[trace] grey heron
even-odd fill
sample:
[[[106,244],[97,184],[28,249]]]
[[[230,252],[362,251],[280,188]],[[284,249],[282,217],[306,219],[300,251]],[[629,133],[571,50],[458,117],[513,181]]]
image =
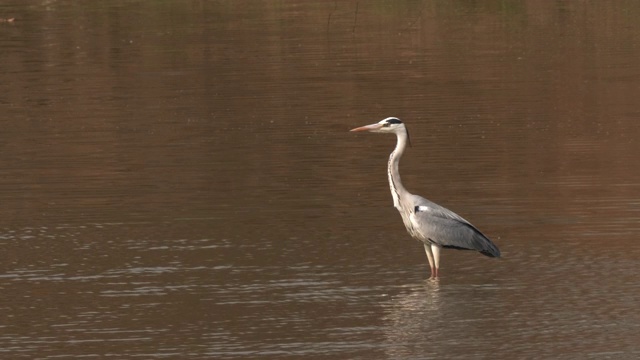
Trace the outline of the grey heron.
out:
[[[397,145],[390,155],[388,163],[388,179],[394,205],[400,214],[407,230],[412,237],[422,242],[430,265],[432,278],[437,278],[439,274],[440,262],[440,253],[442,248],[450,248],[462,250],[475,250],[488,257],[500,257],[500,252],[497,246],[486,236],[468,221],[457,214],[420,196],[409,193],[402,184],[399,172],[399,162],[405,150],[409,137],[406,126],[399,118],[389,117],[377,123],[352,129],[351,132],[365,131],[379,133],[388,133],[395,134],[397,138]]]

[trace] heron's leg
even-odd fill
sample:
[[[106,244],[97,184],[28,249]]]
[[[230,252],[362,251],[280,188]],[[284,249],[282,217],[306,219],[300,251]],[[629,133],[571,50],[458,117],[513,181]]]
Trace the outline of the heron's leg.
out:
[[[438,277],[438,274],[440,262],[440,255],[441,247],[438,246],[434,244],[432,244],[431,247],[431,252],[433,253],[435,268],[435,277]]]
[[[432,252],[432,248],[430,244],[425,243],[424,246],[425,251],[430,265],[431,272],[431,276],[434,277],[435,277],[436,269],[434,266],[434,257]]]

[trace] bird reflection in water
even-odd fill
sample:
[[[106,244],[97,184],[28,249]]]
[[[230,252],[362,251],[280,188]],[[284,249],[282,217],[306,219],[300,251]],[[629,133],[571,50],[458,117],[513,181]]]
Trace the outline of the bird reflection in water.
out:
[[[385,350],[390,358],[398,359],[403,358],[409,358],[417,353],[422,353],[416,348],[421,348],[429,336],[438,330],[438,326],[442,321],[442,303],[439,279],[428,279],[422,283],[410,286],[405,293],[397,295],[386,306],[384,319],[385,323]]]

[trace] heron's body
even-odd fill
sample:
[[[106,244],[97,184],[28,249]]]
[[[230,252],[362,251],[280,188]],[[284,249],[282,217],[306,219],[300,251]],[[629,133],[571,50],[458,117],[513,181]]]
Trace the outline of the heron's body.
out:
[[[383,120],[378,123],[353,129],[350,131],[362,131],[394,133],[397,137],[397,145],[389,157],[388,170],[388,179],[394,205],[402,217],[404,225],[411,236],[423,243],[431,267],[432,277],[437,277],[440,264],[440,248],[451,248],[465,250],[475,250],[489,257],[500,257],[500,252],[496,245],[469,222],[455,213],[422,197],[409,193],[402,184],[399,172],[399,162],[408,141],[408,133],[405,126],[399,119],[391,117]]]

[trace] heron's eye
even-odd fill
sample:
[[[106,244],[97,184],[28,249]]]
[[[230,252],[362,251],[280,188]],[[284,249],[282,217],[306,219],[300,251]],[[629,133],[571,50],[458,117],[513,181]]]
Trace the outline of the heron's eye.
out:
[[[384,122],[383,127],[388,127],[392,124],[388,123],[385,123]]]

